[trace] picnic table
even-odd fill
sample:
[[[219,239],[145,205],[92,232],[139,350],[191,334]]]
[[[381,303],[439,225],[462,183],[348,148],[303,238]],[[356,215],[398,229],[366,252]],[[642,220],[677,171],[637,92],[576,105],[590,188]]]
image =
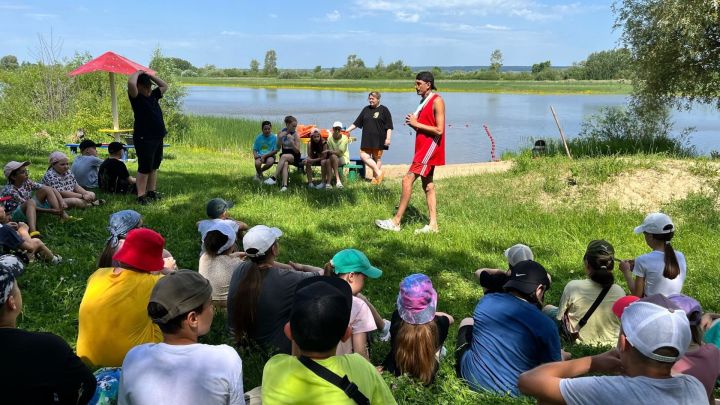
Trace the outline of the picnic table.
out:
[[[126,141],[132,138],[133,129],[99,129],[98,132],[112,136],[116,142],[131,143]]]
[[[79,143],[66,143],[65,146],[69,148],[71,153],[75,156],[78,152]],[[123,154],[121,160],[123,161],[127,161],[127,154],[128,150],[136,148],[133,144],[128,145],[124,144],[123,147]],[[103,143],[96,147],[100,148],[107,149],[109,144]],[[172,145],[164,144],[163,147],[169,147]]]

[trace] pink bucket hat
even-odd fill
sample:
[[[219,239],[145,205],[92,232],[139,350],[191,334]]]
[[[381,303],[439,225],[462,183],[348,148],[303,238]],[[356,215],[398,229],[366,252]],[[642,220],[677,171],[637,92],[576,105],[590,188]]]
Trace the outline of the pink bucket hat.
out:
[[[403,279],[400,285],[400,291],[397,300],[397,309],[401,319],[410,324],[425,324],[433,320],[435,316],[437,304],[437,294],[433,287],[431,280],[425,274],[412,274]]]

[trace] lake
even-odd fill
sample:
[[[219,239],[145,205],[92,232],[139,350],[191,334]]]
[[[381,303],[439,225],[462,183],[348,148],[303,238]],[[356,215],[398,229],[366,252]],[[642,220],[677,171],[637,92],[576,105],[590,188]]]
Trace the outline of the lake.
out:
[[[506,150],[515,150],[530,145],[532,139],[560,138],[549,107],[555,108],[564,131],[569,138],[577,136],[584,118],[598,112],[601,107],[624,105],[627,101],[626,95],[537,95],[440,92],[446,102],[446,159],[448,163],[467,163],[489,161],[491,157],[491,143],[482,125],[487,125],[495,141],[497,158]],[[315,124],[328,129],[334,121],[341,121],[347,128],[367,103],[367,93],[326,90],[280,89],[261,89],[230,87],[188,86],[183,111],[193,114],[238,117],[279,122],[287,115],[294,115],[301,124]],[[406,114],[414,111],[420,99],[414,92],[382,94],[381,103],[391,111],[395,127],[390,148],[383,157],[384,163],[409,163],[412,159],[414,144],[414,132],[403,123]],[[720,131],[719,112],[710,106],[697,105],[690,111],[674,111],[675,133],[686,127],[696,127],[690,141],[702,155],[714,149],[720,149],[716,138]],[[359,141],[351,145],[351,157],[358,156]],[[351,133],[359,138],[362,130],[358,129]]]

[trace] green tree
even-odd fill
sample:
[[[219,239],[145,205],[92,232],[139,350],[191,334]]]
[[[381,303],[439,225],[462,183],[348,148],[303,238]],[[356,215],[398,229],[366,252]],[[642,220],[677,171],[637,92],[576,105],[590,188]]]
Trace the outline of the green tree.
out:
[[[277,62],[277,56],[276,51],[271,49],[266,52],[264,61],[263,72],[266,75],[275,75],[278,73]]]
[[[0,58],[0,69],[14,69],[18,67],[19,67],[19,65],[16,56],[12,55],[7,55]]]
[[[617,49],[591,53],[583,64],[584,70],[583,79],[590,80],[607,80],[625,78],[629,78],[632,61],[630,51],[626,48],[621,48]]]
[[[669,106],[688,106],[694,101],[713,104],[720,109],[720,98],[717,93],[720,86],[720,16],[718,1],[699,0],[619,0],[613,7],[616,17],[615,27],[622,28],[621,40],[629,49],[633,59],[634,79],[634,99],[653,109]]]
[[[385,66],[382,58],[381,56],[378,60],[377,64],[375,65],[375,69],[377,72],[381,72],[385,70]]]
[[[315,66],[315,67],[313,71],[315,74],[320,73],[322,71],[322,67],[319,65]]]
[[[503,55],[500,49],[496,49],[494,50],[493,50],[490,56],[490,70],[498,74],[503,64]]]
[[[254,74],[258,74],[259,72],[259,61],[255,60],[257,59],[252,59],[250,63],[250,72]]]
[[[532,65],[531,70],[532,74],[536,75],[542,73],[542,72],[550,69],[551,67],[551,62],[550,60],[538,63]]]
[[[370,70],[366,68],[364,61],[355,54],[352,54],[347,57],[347,61],[343,68],[335,72],[335,77],[339,78],[348,79],[354,79],[369,78],[371,74]]]

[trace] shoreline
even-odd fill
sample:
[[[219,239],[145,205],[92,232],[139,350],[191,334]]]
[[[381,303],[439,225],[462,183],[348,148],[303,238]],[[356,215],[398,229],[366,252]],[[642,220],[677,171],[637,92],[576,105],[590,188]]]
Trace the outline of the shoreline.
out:
[[[449,164],[442,166],[437,166],[433,178],[438,179],[453,177],[470,176],[478,174],[495,173],[502,173],[511,169],[514,161],[506,160],[505,161],[487,162],[469,163]],[[407,173],[410,166],[409,164],[388,164],[383,166],[384,175],[386,180],[396,180],[400,179]]]

